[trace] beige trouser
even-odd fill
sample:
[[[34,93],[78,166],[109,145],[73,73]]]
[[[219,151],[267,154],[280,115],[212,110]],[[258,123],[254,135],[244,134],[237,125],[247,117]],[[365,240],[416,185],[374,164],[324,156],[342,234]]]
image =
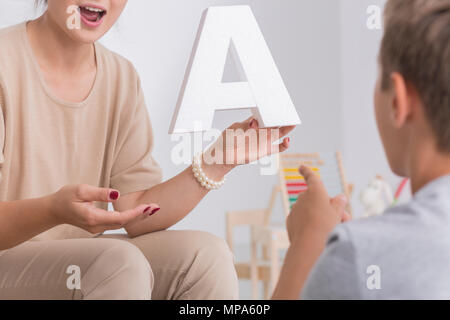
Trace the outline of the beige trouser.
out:
[[[220,299],[236,299],[238,295],[238,285],[231,252],[223,240],[205,232],[191,231],[160,231],[131,239],[124,235],[105,235],[95,238],[42,241],[29,241],[11,249],[0,251],[0,299]]]

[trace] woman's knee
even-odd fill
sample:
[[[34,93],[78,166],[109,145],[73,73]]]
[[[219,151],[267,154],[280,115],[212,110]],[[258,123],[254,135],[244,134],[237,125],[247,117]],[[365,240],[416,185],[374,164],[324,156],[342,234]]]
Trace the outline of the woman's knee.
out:
[[[194,283],[189,293],[191,298],[208,299],[234,299],[238,297],[238,282],[234,264],[234,257],[227,243],[222,239],[206,232],[194,231],[189,233],[186,237],[188,244],[192,246],[191,252],[194,256],[194,261],[187,272],[186,277],[190,278],[187,282],[193,283],[198,282],[196,286]]]
[[[105,241],[104,248],[87,270],[86,274],[82,278],[81,289],[85,299],[150,299],[154,281],[152,271],[148,261],[139,249],[135,246],[123,240],[97,239],[100,241]]]
[[[190,231],[189,235],[187,236],[189,244],[198,250],[206,250],[210,251],[211,255],[217,258],[222,258],[227,259],[233,261],[233,255],[227,243],[223,239],[216,236],[210,233],[201,231]]]
[[[198,231],[161,231],[132,238],[131,242],[141,249],[151,262],[155,275],[155,298],[162,299],[233,299],[238,297],[238,285],[233,256],[228,246],[224,240],[206,232]]]

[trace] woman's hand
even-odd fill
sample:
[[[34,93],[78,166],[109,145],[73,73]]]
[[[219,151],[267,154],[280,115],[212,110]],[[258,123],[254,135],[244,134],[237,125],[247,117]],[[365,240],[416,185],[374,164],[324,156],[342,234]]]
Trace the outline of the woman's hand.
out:
[[[219,171],[224,175],[236,166],[251,163],[267,156],[283,152],[289,148],[290,139],[285,136],[293,130],[296,126],[289,126],[277,128],[260,128],[257,120],[252,117],[243,122],[235,123],[225,130],[220,137],[203,155],[203,161],[207,170],[217,176],[217,171]],[[281,144],[273,144],[280,139],[282,139]]]
[[[119,229],[138,219],[144,219],[159,210],[159,206],[154,204],[140,205],[135,208],[121,212],[114,211],[112,212],[95,207],[94,202],[113,202],[117,200],[120,195],[118,191],[112,189],[95,187],[88,185],[80,184],[82,185],[71,185],[63,187],[57,192],[47,197],[48,208],[51,215],[57,224],[70,224],[81,228],[91,233],[100,233],[109,230]]]
[[[287,226],[289,238],[291,243],[295,243],[302,233],[307,233],[312,230],[315,233],[322,236],[324,241],[329,234],[339,223],[347,221],[352,218],[345,210],[347,203],[347,198],[343,195],[330,199],[324,185],[318,176],[309,168],[302,166],[299,171],[304,177],[308,187],[306,191],[300,195],[297,201],[293,206],[290,214],[287,220]]]

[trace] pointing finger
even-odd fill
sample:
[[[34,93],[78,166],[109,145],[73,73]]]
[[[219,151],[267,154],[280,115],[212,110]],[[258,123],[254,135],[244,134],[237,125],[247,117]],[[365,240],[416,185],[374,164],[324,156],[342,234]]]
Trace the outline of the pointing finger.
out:
[[[309,187],[316,185],[322,184],[321,180],[320,179],[309,167],[305,166],[302,165],[299,170],[300,173],[304,178],[306,182]]]

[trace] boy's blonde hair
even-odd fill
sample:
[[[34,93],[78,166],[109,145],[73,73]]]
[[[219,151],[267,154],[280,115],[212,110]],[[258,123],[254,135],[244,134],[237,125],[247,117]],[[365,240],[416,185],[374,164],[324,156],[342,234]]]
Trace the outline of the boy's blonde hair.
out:
[[[433,128],[441,151],[450,153],[450,0],[388,0],[385,10],[385,30],[380,53],[380,62],[383,70],[382,83],[383,91],[391,87],[390,75],[394,72],[398,72],[411,84],[416,88],[422,100],[426,114]]]

